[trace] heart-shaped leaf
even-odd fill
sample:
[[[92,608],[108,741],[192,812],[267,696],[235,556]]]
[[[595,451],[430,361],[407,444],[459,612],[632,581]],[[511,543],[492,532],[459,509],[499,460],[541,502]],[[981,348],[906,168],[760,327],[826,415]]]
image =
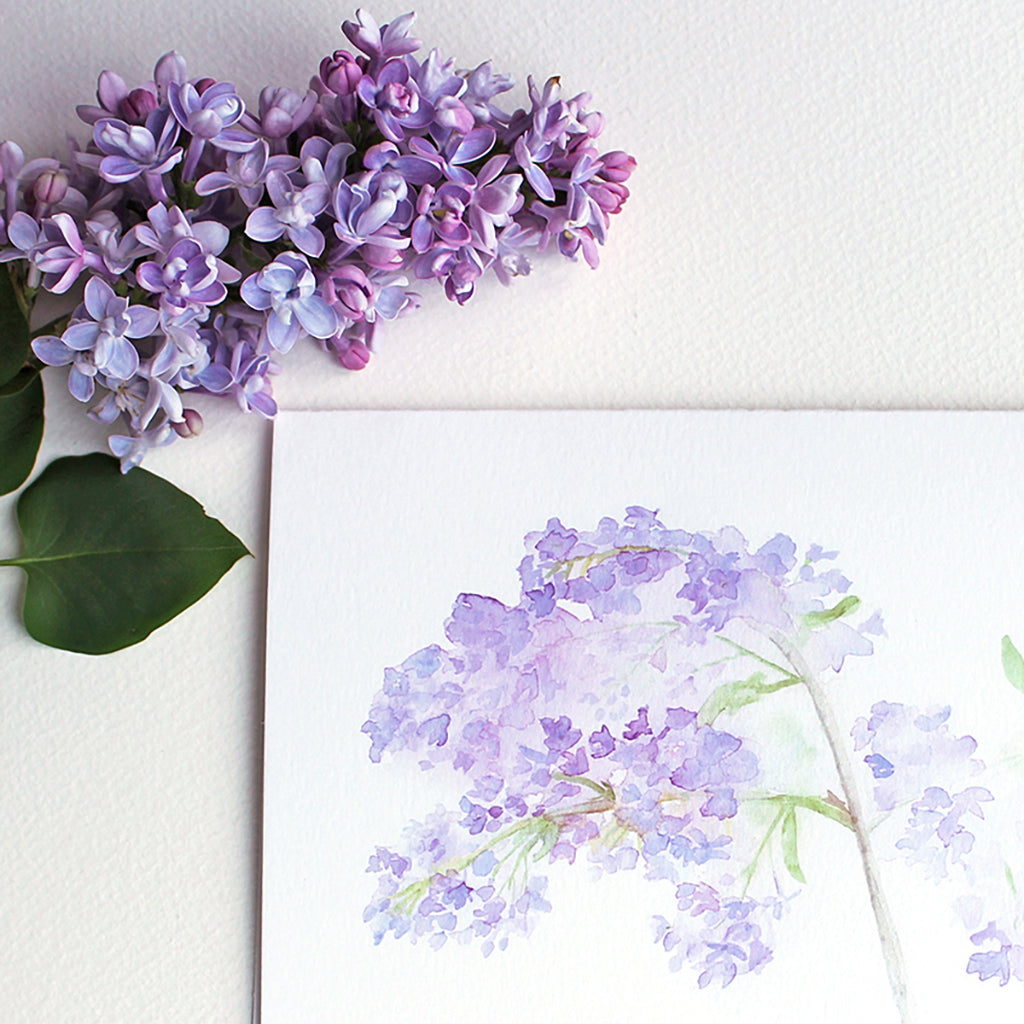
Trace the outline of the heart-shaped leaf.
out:
[[[0,386],[8,383],[22,368],[30,355],[30,334],[29,325],[18,302],[14,285],[7,267],[0,266]]]
[[[31,472],[41,443],[44,420],[44,391],[38,372],[33,369],[25,369],[4,386],[0,386],[0,477],[0,494],[7,494],[21,486]]]
[[[242,543],[216,520],[206,516],[198,502],[168,482],[140,468],[123,475],[116,460],[101,453],[54,460],[20,497],[17,510],[24,543],[23,556],[0,563],[20,566],[29,574],[22,617],[30,635],[49,646],[91,654],[107,653],[137,643],[203,596],[240,557],[249,553]]]

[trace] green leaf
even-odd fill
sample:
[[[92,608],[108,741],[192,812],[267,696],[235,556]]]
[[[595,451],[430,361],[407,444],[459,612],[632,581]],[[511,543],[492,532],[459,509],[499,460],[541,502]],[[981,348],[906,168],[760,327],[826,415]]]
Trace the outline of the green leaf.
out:
[[[1009,682],[1016,688],[1024,693],[1024,659],[1007,634],[1002,639],[1002,663],[1004,672]]]
[[[765,674],[758,672],[745,679],[721,685],[710,694],[699,710],[698,719],[701,724],[711,725],[723,713],[734,713],[741,708],[759,700],[764,696],[801,682],[799,678],[790,676],[773,683],[765,683]]]
[[[9,268],[0,266],[0,385],[7,384],[20,371],[31,354],[29,325],[19,303]]]
[[[799,864],[797,846],[797,826],[795,808],[791,806],[783,818],[781,826],[781,840],[784,863],[791,876],[800,883],[805,884],[806,879]]]
[[[812,628],[828,624],[854,611],[860,604],[860,599],[853,595],[849,595],[841,600],[832,608],[817,612],[806,613],[803,617],[806,624]]]
[[[108,455],[95,454],[54,460],[22,494],[16,507],[24,542],[24,555],[0,563],[20,566],[29,574],[22,617],[30,635],[49,646],[91,654],[106,653],[137,643],[203,596],[240,557],[249,553],[242,543],[216,520],[206,516],[198,502],[168,482],[140,468],[122,475],[117,461]]]
[[[0,494],[7,494],[21,486],[32,471],[42,438],[44,421],[44,391],[38,371],[26,368],[0,389]]]

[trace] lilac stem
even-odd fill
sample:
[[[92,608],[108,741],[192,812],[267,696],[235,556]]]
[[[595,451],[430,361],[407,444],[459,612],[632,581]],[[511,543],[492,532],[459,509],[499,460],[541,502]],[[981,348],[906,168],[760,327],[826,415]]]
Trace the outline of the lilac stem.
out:
[[[865,809],[856,783],[851,760],[838,724],[821,683],[810,670],[799,649],[783,634],[773,631],[770,638],[777,648],[784,654],[808,691],[831,751],[856,839],[892,993],[903,1024],[911,1024],[905,969],[899,939],[882,889],[878,867],[871,844]]]

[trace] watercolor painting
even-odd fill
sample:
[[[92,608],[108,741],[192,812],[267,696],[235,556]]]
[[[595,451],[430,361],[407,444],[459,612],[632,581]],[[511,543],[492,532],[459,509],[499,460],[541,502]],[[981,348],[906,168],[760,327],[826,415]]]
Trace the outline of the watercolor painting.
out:
[[[271,572],[264,909],[264,1020],[334,1020],[354,999],[381,1020],[414,1011],[423,1022],[577,1012],[601,1024],[620,1019],[601,982],[608,970],[635,1012],[700,1013],[713,1023],[756,1012],[766,1021],[800,1020],[801,1006],[832,1020],[907,1023],[937,1013],[998,1023],[1018,1019],[1024,975],[1024,597],[1024,537],[1016,512],[1024,464],[1020,418],[844,414],[578,413],[309,413],[290,416],[275,435],[275,515],[309,522],[308,538],[280,531],[288,574]],[[340,447],[359,453],[322,489]],[[570,463],[563,452],[597,453]]]
[[[965,970],[982,981],[1024,982],[1024,900],[1016,888],[1024,863],[1012,863],[989,822],[997,796],[973,736],[958,734],[951,706],[877,702],[849,728],[840,725],[829,699],[848,658],[869,656],[885,629],[881,613],[864,609],[832,552],[813,544],[805,552],[781,532],[753,550],[736,528],[694,534],[662,524],[656,511],[630,506],[622,520],[604,518],[590,531],[554,519],[525,539],[520,601],[512,607],[486,595],[460,594],[443,629],[447,644],[426,646],[387,671],[362,731],[369,736],[372,762],[391,756],[415,759],[424,771],[456,771],[466,783],[458,808],[438,808],[410,824],[396,843],[378,846],[368,861],[379,882],[365,916],[378,942],[386,936],[443,947],[448,941],[479,943],[485,956],[531,931],[540,915],[557,912],[546,896],[548,864],[580,860],[603,873],[634,870],[665,890],[667,914],[653,921],[652,939],[665,950],[670,968],[693,967],[699,987],[723,985],[770,966],[776,943],[784,943],[787,907],[808,885],[801,866],[801,824],[814,815],[845,831],[856,846],[894,1000],[904,1021],[910,1021],[903,958],[876,861],[897,855],[912,869],[941,881],[964,921]],[[817,722],[829,750],[817,789],[775,776],[763,752],[780,743],[762,709],[790,690]],[[1008,636],[1002,641],[1008,677],[1020,685],[1024,663]],[[1016,802],[1006,810],[1019,836],[1024,836],[1024,808]]]

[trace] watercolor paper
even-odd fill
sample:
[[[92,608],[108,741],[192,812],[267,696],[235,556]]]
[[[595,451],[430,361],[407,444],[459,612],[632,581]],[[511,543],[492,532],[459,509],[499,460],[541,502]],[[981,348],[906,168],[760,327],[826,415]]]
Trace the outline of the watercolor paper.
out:
[[[1024,587],[1024,417],[1011,413],[531,412],[283,412],[275,427],[269,571],[262,947],[263,1024],[349,1020],[512,1021],[568,1017],[608,1024],[651,1014],[768,1021],[1018,1020],[1024,988],[1024,801]]]

